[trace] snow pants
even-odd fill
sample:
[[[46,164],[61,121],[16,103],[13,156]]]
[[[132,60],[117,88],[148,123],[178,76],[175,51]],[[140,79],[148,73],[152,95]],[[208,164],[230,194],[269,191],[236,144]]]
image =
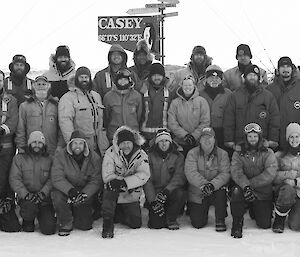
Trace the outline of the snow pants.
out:
[[[210,205],[214,205],[215,209],[215,218],[216,220],[221,219],[225,219],[226,216],[227,218],[227,201],[226,188],[223,188],[223,187],[218,190],[214,191],[212,195],[203,198],[202,203],[188,202],[188,205],[191,222],[192,226],[196,228],[201,228],[205,226],[207,224],[208,220],[208,213]]]

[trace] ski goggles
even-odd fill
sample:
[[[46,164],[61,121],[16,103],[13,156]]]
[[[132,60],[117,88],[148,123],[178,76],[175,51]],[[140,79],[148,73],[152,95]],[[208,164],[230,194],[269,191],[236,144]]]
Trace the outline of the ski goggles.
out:
[[[244,132],[247,133],[253,132],[260,133],[262,132],[262,130],[260,126],[256,123],[250,123],[246,125],[244,129]]]

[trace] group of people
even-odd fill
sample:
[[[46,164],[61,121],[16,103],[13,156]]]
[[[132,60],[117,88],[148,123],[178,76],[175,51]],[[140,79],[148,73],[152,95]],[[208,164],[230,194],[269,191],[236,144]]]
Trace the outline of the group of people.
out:
[[[68,46],[59,45],[50,57],[50,66],[48,71],[32,80],[27,77],[30,67],[24,55],[15,55],[9,66],[10,72],[8,77],[0,70],[1,123],[0,128],[0,230],[10,232],[22,231],[33,232],[37,223],[41,233],[48,235],[56,233],[57,227],[59,236],[68,236],[74,228],[82,230],[91,230],[94,219],[103,218],[102,238],[114,238],[114,223],[121,223],[133,229],[142,227],[141,196],[145,195],[144,207],[148,209],[148,227],[154,229],[167,228],[171,230],[179,229],[177,218],[185,211],[189,216],[193,227],[201,228],[207,225],[209,206],[215,205],[215,231],[226,231],[227,203],[229,197],[232,219],[231,236],[241,239],[244,215],[247,209],[259,228],[272,228],[274,232],[283,233],[286,217],[291,230],[300,231],[300,82],[299,72],[288,56],[279,58],[276,75],[272,83],[268,83],[266,71],[251,62],[252,54],[249,46],[245,44],[238,45],[236,53],[237,66],[224,72],[219,66],[215,65],[203,46],[195,46],[186,67],[175,72],[173,78],[168,78],[163,65],[155,61],[144,39],[137,43],[133,56],[135,65],[127,68],[127,54],[120,45],[112,45],[108,53],[108,67],[96,73],[94,80],[88,67],[75,68]],[[18,204],[21,223],[15,211]],[[275,216],[272,224],[273,212]]]

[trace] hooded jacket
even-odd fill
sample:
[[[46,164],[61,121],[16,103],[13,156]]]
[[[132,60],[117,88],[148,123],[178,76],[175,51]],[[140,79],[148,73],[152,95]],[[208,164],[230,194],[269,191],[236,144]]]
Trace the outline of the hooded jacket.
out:
[[[168,126],[171,131],[175,136],[175,141],[180,144],[186,144],[183,139],[187,134],[191,134],[197,141],[201,135],[201,131],[204,127],[208,127],[210,124],[210,111],[209,106],[207,102],[203,97],[199,96],[198,90],[195,89],[194,93],[189,100],[186,100],[183,95],[182,89],[178,87],[177,93],[178,97],[173,100],[168,111]]]
[[[34,131],[40,131],[44,134],[49,153],[53,156],[57,146],[64,147],[64,141],[60,132],[58,122],[58,99],[51,96],[49,96],[42,105],[35,97],[31,96],[31,97],[21,104],[19,108],[19,120],[15,139],[16,145],[18,149],[23,148],[27,145],[27,142],[30,134]]]
[[[50,178],[50,171],[52,164],[52,159],[46,153],[41,156],[35,156],[27,152],[26,153],[18,154],[14,156],[12,164],[10,171],[9,179],[10,185],[17,194],[19,198],[24,199],[27,193],[34,193],[43,192],[47,196],[49,196],[52,186]]]
[[[286,133],[286,128],[290,122],[295,122],[300,123],[300,81],[296,71],[294,69],[292,76],[292,78],[288,86],[285,86],[281,77],[280,76],[276,76],[273,83],[268,86],[267,88],[274,96],[276,98],[279,109],[280,115],[280,145],[283,147],[286,141],[285,139]]]
[[[63,136],[66,143],[68,143],[70,139],[71,135],[74,130],[79,130],[83,132],[90,148],[94,150],[97,149],[97,131],[103,127],[103,111],[104,107],[102,104],[101,98],[99,94],[89,88],[85,94],[80,88],[70,83],[74,80],[72,75],[68,81],[70,91],[63,95],[59,102],[58,108],[59,118],[59,125]]]
[[[70,141],[65,148],[57,153],[55,156],[52,168],[51,169],[51,180],[54,188],[62,192],[67,195],[70,189],[74,187],[78,189],[87,194],[88,198],[92,197],[99,189],[102,183],[101,176],[101,158],[92,150],[90,150],[86,141],[84,141],[84,160],[81,169],[75,160],[72,156],[71,145]]]
[[[105,108],[105,119],[107,132],[107,136],[110,142],[113,138],[113,135],[120,126],[125,125],[135,130],[139,131],[140,124],[141,120],[143,107],[142,102],[142,98],[141,94],[131,87],[131,88],[122,91],[117,89],[115,85],[114,85],[112,90],[107,93],[104,97],[103,101]]]
[[[243,86],[242,74],[241,73],[238,66],[236,66],[232,68],[225,71],[223,77],[224,88],[225,87],[229,89],[233,92],[237,90],[239,88]],[[266,87],[268,84],[267,74],[265,70],[259,67],[261,76],[262,82],[261,81],[263,87]]]
[[[123,203],[138,202],[142,193],[142,189],[143,185],[147,182],[150,177],[150,170],[148,157],[146,153],[141,149],[141,145],[145,142],[144,138],[136,131],[129,128],[130,127],[122,126],[115,133],[113,137],[113,142],[111,147],[106,151],[103,162],[102,169],[102,174],[103,182],[106,183],[114,179],[124,179],[126,183],[127,187],[127,191],[119,193],[118,203]],[[124,156],[117,143],[118,141],[118,135],[121,131],[125,129],[131,131],[134,135],[135,140],[134,144],[137,146],[135,151],[128,162]]]
[[[276,175],[278,167],[276,157],[274,153],[271,149],[267,148],[263,148],[255,152],[247,151],[234,152],[232,157],[231,170],[231,176],[235,183],[243,189],[245,186],[249,186],[253,188],[255,194],[259,200],[272,200],[272,183]]]
[[[68,93],[68,85],[67,81],[68,79],[71,75],[75,75],[75,65],[74,61],[70,58],[70,67],[66,72],[62,73],[59,71],[55,62],[55,55],[51,53],[49,60],[49,70],[44,73],[43,76],[47,77],[48,80],[51,84],[51,94],[53,97],[57,97],[60,99],[67,91]]]
[[[230,178],[230,163],[229,158],[227,152],[220,148],[215,146],[211,153],[207,156],[205,156],[203,150],[198,146],[189,151],[186,158],[185,163],[184,171],[189,184],[188,187],[188,201],[197,203],[201,204],[204,197],[202,190],[203,186],[208,183],[212,183],[216,191],[228,183]]]
[[[278,107],[274,96],[268,91],[262,88],[260,88],[250,95],[245,87],[240,87],[237,91],[233,92],[229,98],[225,109],[223,126],[224,128],[224,142],[232,142],[239,143],[243,141],[244,129],[245,125],[251,122],[259,124],[263,132],[263,138],[276,142],[278,142],[279,138],[280,117]]]
[[[93,89],[101,95],[102,99],[104,99],[105,94],[110,91],[113,87],[116,76],[116,72],[113,71],[112,66],[113,65],[110,60],[111,53],[116,51],[120,52],[123,58],[123,61],[121,65],[121,68],[126,68],[127,66],[127,61],[128,57],[126,52],[125,51],[120,45],[116,44],[112,45],[108,53],[108,60],[109,66],[104,69],[96,73],[93,82]],[[134,82],[138,81],[136,76],[137,76],[133,71],[131,75]]]

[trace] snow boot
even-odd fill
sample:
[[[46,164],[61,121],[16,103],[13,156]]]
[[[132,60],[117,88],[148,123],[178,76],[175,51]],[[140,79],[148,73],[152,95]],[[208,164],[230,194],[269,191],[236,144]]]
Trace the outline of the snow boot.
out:
[[[284,228],[286,217],[287,216],[281,216],[276,213],[275,219],[272,226],[272,229],[274,233],[282,233],[284,232]]]
[[[222,232],[226,231],[227,228],[225,223],[225,219],[223,218],[218,218],[220,219],[216,219],[215,228],[217,232]]]
[[[60,228],[58,234],[60,236],[69,236],[72,230],[73,229],[68,229]]]
[[[231,236],[235,238],[242,238],[242,233],[243,221],[243,217],[233,217],[233,219],[231,231]]]
[[[22,230],[25,232],[34,232],[35,229],[34,220],[28,220],[30,221],[24,220],[23,221],[22,226]]]
[[[167,228],[170,230],[178,230],[179,229],[179,225],[177,221],[176,220],[174,221],[168,221],[167,224]]]
[[[102,234],[102,238],[113,238],[114,236],[114,225],[113,218],[104,218],[103,221],[103,227]]]

